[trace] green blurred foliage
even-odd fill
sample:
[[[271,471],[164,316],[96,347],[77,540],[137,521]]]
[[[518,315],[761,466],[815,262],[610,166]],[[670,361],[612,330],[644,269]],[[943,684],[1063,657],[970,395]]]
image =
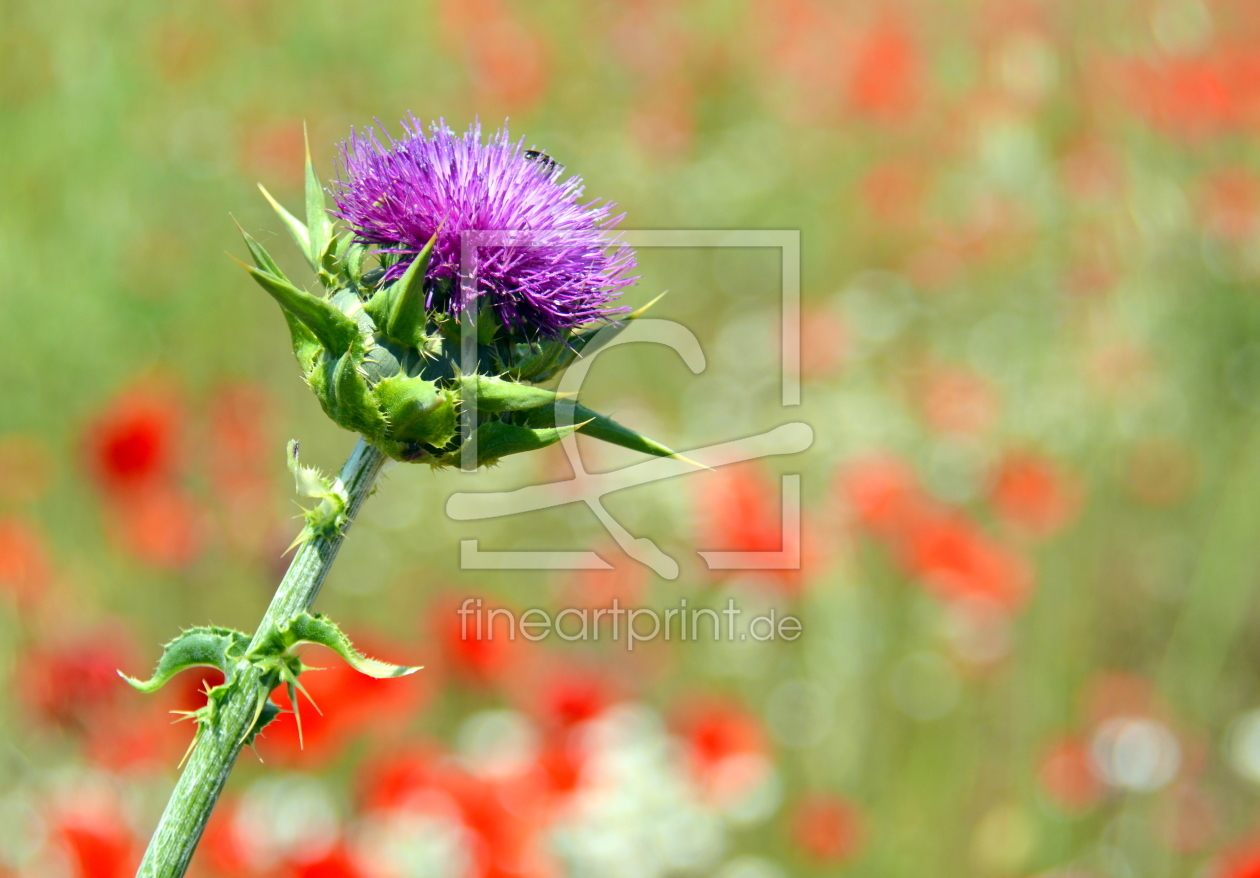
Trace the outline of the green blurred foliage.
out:
[[[692,329],[709,359],[701,376],[655,346],[626,346],[599,359],[582,398],[684,451],[804,420],[815,432],[811,450],[732,475],[701,473],[607,496],[613,517],[681,561],[678,580],[654,578],[623,556],[581,504],[479,523],[452,522],[442,510],[456,490],[503,490],[565,475],[563,455],[536,454],[477,477],[398,465],[365,508],[318,603],[350,632],[380,638],[391,660],[432,665],[422,689],[330,728],[345,747],[238,768],[237,801],[264,802],[271,776],[321,785],[349,838],[366,837],[365,767],[428,743],[467,755],[487,710],[503,708],[546,727],[537,704],[573,668],[596,675],[601,703],[634,702],[669,725],[677,748],[760,757],[773,773],[768,810],[743,822],[721,811],[723,846],[692,870],[739,878],[785,874],[1118,875],[1252,874],[1260,742],[1255,547],[1260,536],[1260,156],[1259,18],[1244,0],[1158,0],[1137,4],[945,2],[375,3],[71,4],[57,1],[0,6],[0,302],[0,587],[0,668],[14,696],[0,715],[2,813],[16,815],[0,833],[0,874],[122,874],[157,816],[185,738],[141,731],[164,718],[113,677],[114,666],[141,676],[179,625],[254,626],[276,582],[296,526],[283,443],[300,438],[304,460],[335,468],[354,438],[328,423],[299,379],[278,310],[227,257],[245,255],[231,217],[264,242],[294,278],[308,275],[253,183],[295,207],[301,200],[302,123],[325,179],[349,128],[416,117],[510,128],[585,178],[589,195],[618,202],[628,229],[800,229],[805,393],[799,410],[779,405],[779,259],[773,251],[642,250],[633,306],[669,289],[654,313]],[[796,643],[654,645],[639,652],[555,641],[479,665],[444,639],[463,597],[555,609],[596,593],[656,607],[723,604],[796,613],[805,629]],[[703,568],[695,549],[765,549],[780,473],[801,473],[806,536],[803,571],[786,576],[720,576]],[[602,579],[535,571],[461,571],[459,541],[475,539],[484,550],[601,549],[620,571]],[[529,825],[552,859],[535,869],[467,874],[673,874],[669,866],[581,859],[581,831]],[[127,805],[124,827],[91,824],[120,851],[89,866],[64,799],[103,785]],[[228,868],[221,840],[205,874],[304,874],[283,855]],[[714,708],[701,735],[685,714],[715,698],[742,706],[755,731]],[[639,458],[583,442],[589,469],[615,469]],[[630,816],[607,844],[644,851]]]

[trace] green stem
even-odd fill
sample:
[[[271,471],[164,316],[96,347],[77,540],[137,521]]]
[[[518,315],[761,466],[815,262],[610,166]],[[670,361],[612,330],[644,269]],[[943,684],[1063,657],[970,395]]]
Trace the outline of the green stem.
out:
[[[262,673],[255,665],[245,662],[238,666],[239,684],[223,700],[214,723],[203,728],[186,766],[170,798],[139,867],[136,878],[182,878],[254,720],[260,701],[270,695],[261,682]],[[373,488],[385,460],[383,453],[360,438],[339,475],[348,495],[347,523],[336,536],[313,538],[300,546],[254,636],[252,647],[285,621],[310,609],[335,559],[350,523]]]

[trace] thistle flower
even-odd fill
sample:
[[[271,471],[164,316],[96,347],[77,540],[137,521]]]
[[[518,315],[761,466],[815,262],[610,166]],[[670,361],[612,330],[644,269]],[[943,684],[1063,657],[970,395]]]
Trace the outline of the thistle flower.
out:
[[[403,124],[405,137],[382,143],[374,130],[355,133],[341,145],[342,178],[335,184],[336,215],[354,231],[358,242],[397,256],[383,276],[386,283],[400,278],[433,236],[437,236],[428,268],[427,307],[452,313],[458,308],[451,291],[460,274],[463,234],[470,231],[514,231],[531,233],[523,246],[482,246],[473,255],[470,275],[475,279],[474,295],[490,302],[500,322],[511,330],[556,337],[569,329],[627,310],[611,306],[621,291],[635,279],[626,275],[635,265],[633,249],[610,238],[608,232],[620,219],[611,203],[579,202],[584,189],[580,177],[564,178],[564,168],[543,153],[524,149],[524,141],[511,142],[506,126],[483,142],[480,124],[474,124],[461,138],[442,123],[431,124],[427,136],[418,120],[411,116]]]
[[[562,169],[547,157],[510,141],[504,129],[483,144],[479,125],[460,137],[438,124],[425,136],[412,116],[406,138],[384,146],[374,133],[352,134],[343,146],[343,180],[336,185],[337,209],[327,210],[324,190],[307,155],[305,224],[267,196],[324,287],[324,295],[304,291],[289,280],[263,246],[242,230],[255,265],[246,269],[283,309],[302,375],[331,419],[362,436],[393,459],[439,466],[491,465],[504,456],[546,447],[575,431],[648,454],[674,457],[672,450],[538,384],[557,376],[591,343],[597,347],[649,307],[629,313],[611,304],[630,279],[634,251],[607,236],[617,219],[610,204],[578,203],[583,188],[576,177],[561,182]],[[463,234],[472,231],[525,232],[529,239],[514,246],[492,244],[478,251],[473,270],[477,303],[460,301]],[[471,352],[464,349],[462,330],[475,327]],[[343,220],[350,229],[335,229],[330,214]]]

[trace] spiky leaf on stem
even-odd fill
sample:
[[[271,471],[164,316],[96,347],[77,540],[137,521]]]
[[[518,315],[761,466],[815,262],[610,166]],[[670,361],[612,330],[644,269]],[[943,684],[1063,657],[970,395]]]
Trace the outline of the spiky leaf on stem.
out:
[[[341,532],[347,518],[346,513],[348,498],[345,490],[338,482],[323,475],[315,468],[301,465],[299,458],[299,442],[290,439],[286,449],[288,466],[295,479],[297,491],[300,495],[320,501],[317,505],[303,511],[306,524],[290,548],[318,536],[330,537]]]
[[[235,664],[244,654],[250,642],[249,636],[233,629],[208,626],[203,626],[186,630],[179,636],[165,645],[163,653],[151,678],[145,682],[119,672],[120,676],[136,689],[147,694],[154,693],[179,672],[194,667],[212,667],[218,669],[230,680],[233,674]]]
[[[278,635],[286,650],[305,643],[317,644],[333,650],[355,670],[368,676],[378,679],[394,678],[409,675],[421,669],[420,666],[395,665],[368,657],[355,648],[349,638],[336,623],[321,614],[302,613],[296,616],[280,629]]]
[[[258,712],[253,723],[247,732],[244,741],[244,745],[252,745],[263,730],[279,717],[283,710],[268,699],[262,702],[261,708]]]

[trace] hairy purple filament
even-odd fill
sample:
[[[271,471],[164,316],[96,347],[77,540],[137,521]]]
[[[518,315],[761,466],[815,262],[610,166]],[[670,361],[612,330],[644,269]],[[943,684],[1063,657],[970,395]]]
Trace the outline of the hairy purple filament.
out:
[[[427,136],[415,116],[403,122],[405,137],[382,144],[375,131],[354,132],[341,146],[341,178],[335,183],[336,215],[346,222],[361,242],[403,257],[386,271],[386,282],[400,277],[432,236],[438,234],[428,271],[430,281],[458,280],[466,232],[515,232],[499,242],[479,245],[470,262],[475,296],[489,302],[505,327],[555,337],[574,327],[627,311],[613,305],[623,289],[637,279],[628,274],[636,265],[634,251],[609,233],[622,217],[610,202],[578,202],[584,190],[579,176],[561,180],[564,168],[543,155],[525,150],[523,141],[512,143],[505,127],[483,143],[479,124],[474,124],[461,138],[440,122],[430,126]],[[451,301],[434,300],[439,294],[431,283],[428,306],[449,311],[456,307]],[[511,246],[512,237],[526,242]]]

